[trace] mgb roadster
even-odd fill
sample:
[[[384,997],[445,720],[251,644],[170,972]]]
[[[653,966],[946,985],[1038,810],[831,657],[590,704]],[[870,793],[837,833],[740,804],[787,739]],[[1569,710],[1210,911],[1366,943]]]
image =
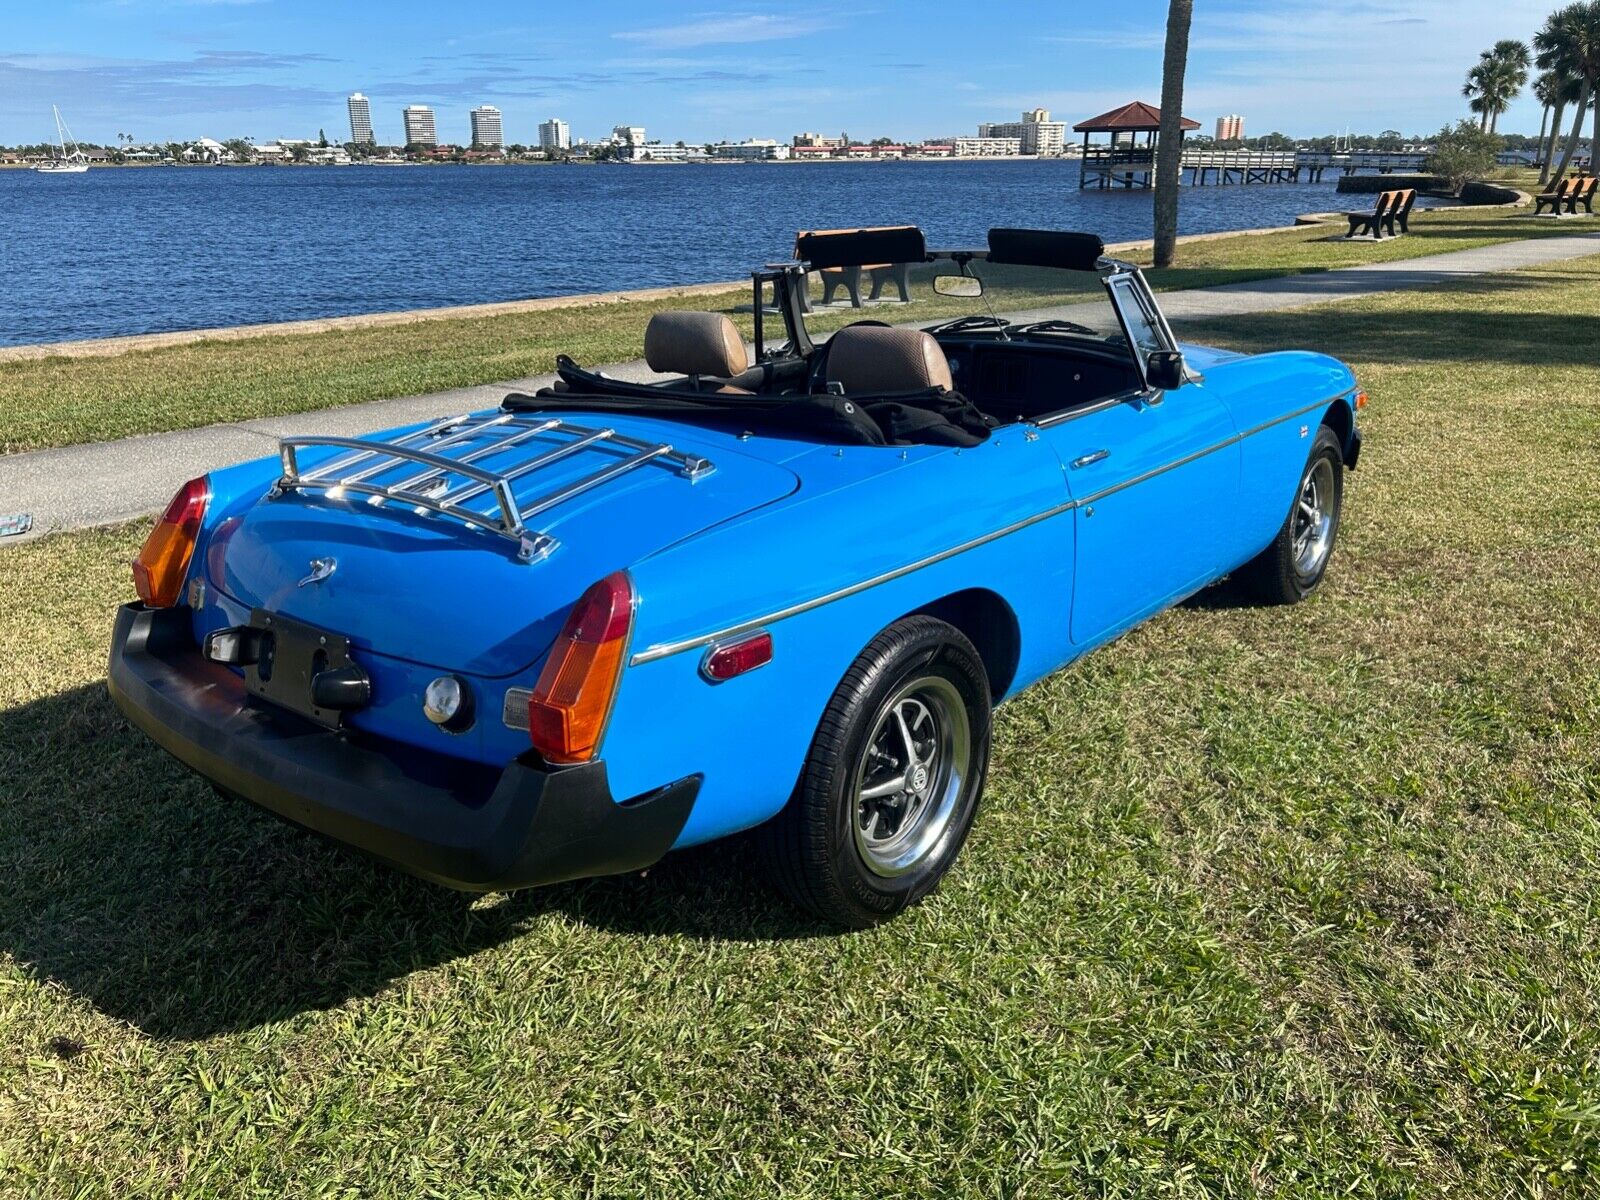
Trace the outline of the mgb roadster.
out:
[[[994,228],[982,248],[930,251],[914,226],[802,235],[797,261],[753,272],[754,349],[721,313],[658,312],[643,333],[653,383],[630,383],[560,358],[556,383],[497,407],[359,438],[285,437],[278,456],[217,471],[180,489],[132,567],[139,600],[120,609],[110,654],[109,689],[132,722],[216,788],[441,885],[486,892],[643,869],[674,849],[752,829],[776,886],[819,917],[851,928],[875,924],[925,897],[951,867],[973,823],[989,766],[992,706],[1219,579],[1266,604],[1301,601],[1323,580],[1339,527],[1345,470],[1357,464],[1362,394],[1346,365],[1308,351],[1241,355],[1177,342],[1140,270],[1081,233]],[[896,270],[925,314],[917,326],[862,319],[821,336],[840,316],[807,300],[817,276]]]

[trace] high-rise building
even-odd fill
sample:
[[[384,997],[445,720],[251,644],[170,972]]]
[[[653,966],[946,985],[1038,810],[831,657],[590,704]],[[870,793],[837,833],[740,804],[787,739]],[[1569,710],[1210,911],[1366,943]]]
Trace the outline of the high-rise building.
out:
[[[620,146],[633,147],[642,147],[645,143],[645,127],[618,125],[613,128],[612,139],[613,143]]]
[[[503,149],[505,143],[504,139],[501,110],[493,106],[483,105],[471,110],[470,114],[473,148],[494,150]]]
[[[406,145],[433,147],[438,146],[438,140],[434,110],[430,106],[418,105],[410,105],[403,110],[403,121]]]
[[[540,147],[547,153],[557,150],[566,150],[571,148],[570,128],[567,122],[553,117],[539,125],[539,135]]]
[[[376,141],[372,124],[370,104],[366,96],[358,92],[348,96],[347,104],[352,144],[360,145],[375,145]]]
[[[1023,113],[1020,127],[1021,153],[1042,156],[1058,156],[1064,152],[1066,126],[1064,122],[1051,121],[1049,111],[1039,108]]]
[[[1231,114],[1217,118],[1215,129],[1215,138],[1218,142],[1242,140],[1244,136],[1244,121],[1241,115]]]

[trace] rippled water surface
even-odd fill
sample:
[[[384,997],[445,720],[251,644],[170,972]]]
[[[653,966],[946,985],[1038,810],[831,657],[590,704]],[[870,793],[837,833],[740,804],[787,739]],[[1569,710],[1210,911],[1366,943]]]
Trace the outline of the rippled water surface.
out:
[[[796,229],[896,223],[920,223],[933,245],[978,244],[993,225],[1087,229],[1114,241],[1150,236],[1150,193],[1077,190],[1078,165],[1063,161],[626,166],[589,166],[103,169],[63,177],[0,169],[0,344],[30,343],[742,278],[752,267],[790,255]],[[1341,206],[1331,184],[1186,188],[1181,209],[1184,233],[1288,224],[1297,213]]]

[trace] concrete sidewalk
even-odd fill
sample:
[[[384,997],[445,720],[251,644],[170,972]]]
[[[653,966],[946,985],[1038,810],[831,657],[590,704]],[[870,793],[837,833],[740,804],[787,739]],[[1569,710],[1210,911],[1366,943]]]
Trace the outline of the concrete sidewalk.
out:
[[[0,457],[0,514],[30,513],[35,535],[130,520],[161,508],[183,481],[225,465],[274,453],[278,437],[288,434],[358,436],[374,430],[497,406],[507,390],[532,391],[552,383],[554,375],[543,376],[305,413]],[[1431,286],[1461,278],[1501,272],[1600,253],[1599,231],[1500,244],[1421,258],[1161,294],[1162,307],[1172,322],[1234,316]],[[640,360],[602,368],[617,378],[642,382],[658,378]],[[1029,319],[1071,315],[1071,307],[1016,315]],[[28,539],[11,537],[0,546]]]

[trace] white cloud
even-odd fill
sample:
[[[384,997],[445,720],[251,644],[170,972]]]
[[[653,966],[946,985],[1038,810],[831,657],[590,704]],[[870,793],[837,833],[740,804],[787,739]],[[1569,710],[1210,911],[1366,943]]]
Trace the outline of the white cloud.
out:
[[[831,27],[833,22],[827,17],[742,13],[707,15],[681,24],[613,33],[613,38],[662,49],[678,49],[717,44],[736,44],[783,40],[799,37]]]

